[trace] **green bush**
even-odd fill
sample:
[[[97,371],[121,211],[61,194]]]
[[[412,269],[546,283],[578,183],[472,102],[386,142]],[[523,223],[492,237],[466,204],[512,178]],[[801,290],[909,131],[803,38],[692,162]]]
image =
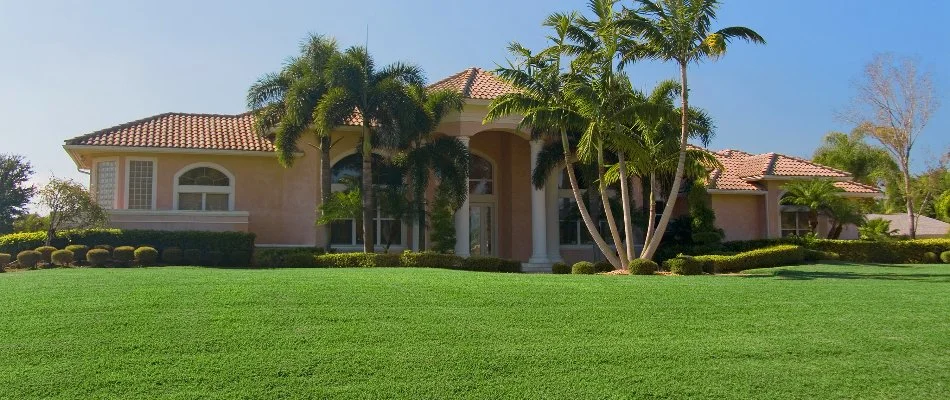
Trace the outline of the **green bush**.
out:
[[[931,263],[929,264],[937,263],[939,260],[937,253],[933,252],[925,252],[922,258],[924,263]]]
[[[679,275],[698,275],[703,273],[703,263],[692,256],[681,255],[665,261],[664,266],[669,272]]]
[[[33,250],[26,250],[18,253],[17,256],[17,261],[20,267],[33,269],[37,265],[44,258],[40,252]]]
[[[385,267],[398,267],[402,266],[401,259],[402,255],[398,254],[355,253],[340,253],[336,254],[325,254],[314,257],[316,263],[316,267],[323,268],[362,268]]]
[[[138,265],[147,266],[152,266],[156,265],[158,261],[159,255],[158,251],[152,247],[143,246],[134,250],[134,257],[135,261]]]
[[[73,263],[74,259],[74,253],[69,250],[57,250],[51,253],[51,260],[52,264],[59,266],[67,266]]]
[[[248,251],[240,250],[238,251],[234,251],[228,255],[227,265],[233,267],[250,267],[252,263],[252,253]]]
[[[42,261],[48,264],[52,262],[51,257],[52,253],[58,249],[56,247],[48,246],[41,246],[33,249],[41,254]]]
[[[461,269],[470,271],[489,272],[497,272],[516,273],[521,272],[521,264],[519,261],[507,260],[495,257],[475,256],[464,259]]]
[[[613,265],[606,261],[601,261],[594,264],[595,270],[599,273],[604,273],[614,271],[615,269]]]
[[[224,253],[216,250],[212,250],[205,253],[204,261],[205,261],[204,265],[216,267],[224,265],[225,257]]]
[[[950,263],[950,250],[946,251],[945,251],[940,254],[940,258],[943,263]]]
[[[586,275],[594,274],[597,272],[594,264],[590,262],[586,261],[581,261],[574,264],[571,269],[571,274],[588,274]]]
[[[461,269],[463,262],[463,258],[458,255],[433,252],[415,252],[405,251],[400,256],[400,262],[402,266],[424,268]]]
[[[180,248],[176,247],[168,247],[162,251],[161,255],[161,259],[163,263],[167,265],[178,266],[182,264],[183,259],[183,252]]]
[[[199,249],[186,249],[183,253],[183,257],[186,264],[190,266],[201,266],[203,258],[202,257],[202,251]]]
[[[304,262],[304,265],[299,265],[306,257],[311,259],[315,256],[325,254],[324,250],[320,248],[310,247],[296,247],[292,248],[273,248],[260,250],[253,252],[253,262],[250,261],[250,253],[239,254],[238,256],[248,258],[234,259],[234,254],[232,253],[231,265],[236,266],[246,266],[252,263],[257,268],[272,268],[315,267],[314,262],[310,261]],[[291,260],[287,260],[288,256],[292,256]],[[295,254],[304,254],[302,257]]]
[[[85,245],[69,245],[64,248],[74,253],[74,261],[84,261],[86,258],[86,254],[89,250],[89,247]]]
[[[563,262],[557,262],[552,265],[552,273],[555,274],[571,274],[572,270],[571,266]]]
[[[115,246],[113,246],[105,244],[100,244],[93,247],[96,249],[101,249],[106,250],[111,254],[114,249]]]
[[[652,260],[639,258],[631,261],[629,265],[629,270],[631,274],[636,275],[651,275],[657,272],[659,268],[658,264]]]
[[[0,253],[0,269],[1,269],[12,261],[12,257],[10,254],[4,253]]]
[[[749,251],[733,255],[707,255],[693,257],[698,261],[702,263],[711,263],[711,273],[724,273],[737,272],[749,269],[778,267],[799,264],[805,261],[805,251],[801,246],[793,245],[780,245],[767,248]]]
[[[109,250],[98,248],[89,250],[86,254],[86,259],[89,264],[96,267],[104,267],[109,261],[111,257]]]
[[[123,265],[127,265],[135,259],[134,254],[135,248],[130,246],[120,246],[113,249],[112,255],[113,259],[117,262]]]
[[[217,250],[229,254],[235,251],[254,252],[254,233],[236,232],[177,231],[101,229],[89,230],[66,230],[57,232],[56,237],[50,245],[61,249],[70,244],[78,244],[90,246],[101,245],[109,245],[115,247],[128,244],[142,245],[147,244],[161,252],[167,247],[193,248],[205,251]],[[19,233],[0,236],[0,252],[13,253],[38,247],[44,245],[46,235],[43,231],[31,233]]]

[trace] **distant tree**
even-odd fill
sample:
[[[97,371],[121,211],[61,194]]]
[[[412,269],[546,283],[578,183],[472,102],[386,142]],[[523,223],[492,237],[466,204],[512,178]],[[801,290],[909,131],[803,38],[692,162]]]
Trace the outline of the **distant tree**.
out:
[[[897,229],[891,229],[889,220],[877,218],[866,221],[864,225],[859,228],[860,240],[870,240],[879,241],[888,240],[897,233]]]
[[[813,160],[817,163],[840,169],[851,173],[855,181],[867,184],[878,184],[892,177],[898,176],[899,169],[885,149],[871,145],[865,141],[866,136],[859,131],[848,134],[840,132],[830,132],[824,138],[822,144],[814,151]]]
[[[915,61],[908,59],[896,59],[891,55],[883,54],[875,57],[865,68],[864,76],[857,85],[857,95],[848,116],[854,122],[858,124],[858,131],[879,141],[889,153],[900,169],[905,200],[906,212],[910,221],[908,234],[912,238],[916,237],[915,204],[915,197],[912,190],[911,159],[911,152],[917,140],[938,107],[938,101],[930,73],[920,71]]]
[[[817,233],[818,221],[818,217],[821,213],[825,212],[830,205],[838,201],[839,195],[843,190],[835,186],[832,181],[824,179],[814,179],[810,180],[799,180],[788,183],[782,187],[787,191],[781,201],[784,204],[796,205],[808,207],[809,223],[809,228],[812,233]]]
[[[945,222],[950,222],[950,190],[945,190],[940,196],[935,203],[934,207],[936,216],[939,219]]]
[[[34,172],[31,164],[20,155],[0,154],[0,234],[13,232],[13,222],[26,213],[26,208],[36,190],[33,186],[26,184]]]
[[[104,225],[108,220],[106,212],[82,185],[70,179],[52,178],[39,192],[39,205],[49,211],[49,225],[47,231],[46,246],[50,245],[55,236],[57,230],[68,228],[85,229]]]
[[[13,231],[18,233],[21,232],[44,232],[48,230],[49,226],[49,217],[40,215],[35,213],[28,213],[17,218],[13,223]]]

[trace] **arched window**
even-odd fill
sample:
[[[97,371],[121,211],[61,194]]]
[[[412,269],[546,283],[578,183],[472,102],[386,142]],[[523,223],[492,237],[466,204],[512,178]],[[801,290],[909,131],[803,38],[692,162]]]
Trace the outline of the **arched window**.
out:
[[[491,163],[486,159],[475,154],[471,154],[470,158],[469,189],[471,195],[493,195],[493,168]]]
[[[362,172],[362,154],[352,154],[337,161],[331,168],[331,182],[333,192],[341,192],[360,187]],[[383,214],[378,204],[373,226],[375,241],[374,245],[382,246],[387,244],[397,246],[403,245],[403,225],[401,221]],[[352,219],[342,219],[331,222],[330,245],[343,246],[358,246],[363,244],[363,240],[361,227]],[[400,170],[384,162],[381,156],[373,154],[373,184],[381,186],[395,186],[401,183],[402,178]]]
[[[178,210],[206,211],[229,211],[233,210],[234,180],[232,176],[219,166],[202,164],[186,167],[183,171],[176,175],[175,182],[176,192],[175,199]]]

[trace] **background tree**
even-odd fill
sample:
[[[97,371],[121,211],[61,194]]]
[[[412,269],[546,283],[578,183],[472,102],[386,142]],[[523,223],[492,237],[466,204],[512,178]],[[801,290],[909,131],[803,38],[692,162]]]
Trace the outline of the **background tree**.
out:
[[[49,228],[49,217],[40,215],[35,213],[29,213],[21,216],[13,222],[13,231],[17,233],[24,232],[46,232]]]
[[[895,229],[891,229],[889,220],[877,218],[868,220],[859,229],[859,236],[861,240],[865,240],[882,241],[891,239],[898,231]]]
[[[13,224],[15,220],[25,214],[28,205],[36,190],[32,185],[26,184],[34,172],[31,164],[20,155],[0,154],[0,234],[13,232]]]
[[[631,12],[630,16],[642,41],[628,51],[624,58],[632,61],[643,58],[648,58],[675,62],[679,66],[681,89],[681,120],[680,151],[675,175],[666,204],[656,230],[656,237],[662,237],[670,220],[677,198],[686,161],[687,143],[688,138],[689,92],[687,73],[689,65],[708,59],[717,59],[723,56],[727,49],[727,44],[737,39],[755,43],[765,44],[764,38],[749,28],[738,26],[712,31],[711,24],[716,18],[716,14],[719,4],[719,0],[636,0],[637,8]],[[644,252],[644,258],[652,258],[661,241],[655,240],[650,242]]]
[[[858,124],[858,130],[880,142],[889,153],[900,169],[907,215],[909,220],[909,236],[915,239],[916,229],[914,195],[911,189],[912,182],[911,167],[911,152],[919,136],[938,107],[938,102],[930,73],[921,71],[914,60],[908,58],[898,59],[886,53],[875,57],[865,68],[864,75],[857,85],[857,93],[847,117]]]
[[[827,235],[827,239],[839,239],[845,225],[850,224],[859,227],[865,224],[866,220],[865,216],[857,202],[840,196],[836,196],[829,203],[825,205],[824,210],[829,219],[830,225]]]
[[[898,175],[899,169],[885,149],[867,144],[865,135],[860,131],[855,131],[850,134],[839,132],[830,132],[823,139],[822,143],[815,151],[813,155],[814,162],[849,172],[853,177],[855,181],[872,185],[877,185]]]
[[[826,210],[829,205],[838,201],[839,195],[843,190],[835,186],[832,181],[825,179],[813,179],[811,180],[800,180],[792,181],[782,186],[787,191],[781,201],[784,204],[803,206],[808,208],[809,229],[813,233],[817,233],[818,221],[818,216]]]
[[[70,179],[52,178],[38,193],[39,200],[37,205],[49,211],[49,223],[45,245],[49,245],[55,237],[56,231],[67,228],[84,229],[102,226],[108,222],[108,217],[105,211],[82,185]]]

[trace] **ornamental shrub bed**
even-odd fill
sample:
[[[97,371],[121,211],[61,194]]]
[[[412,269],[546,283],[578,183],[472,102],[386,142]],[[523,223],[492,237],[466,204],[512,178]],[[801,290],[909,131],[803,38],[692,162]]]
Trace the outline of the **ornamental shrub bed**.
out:
[[[950,239],[928,239],[877,241],[812,239],[790,237],[788,238],[725,242],[717,246],[680,246],[673,244],[661,247],[656,259],[660,261],[673,257],[677,254],[700,255],[706,256],[713,255],[727,256],[782,245],[797,245],[809,250],[820,251],[822,259],[862,263],[883,263],[887,264],[904,263],[933,263],[932,259],[927,253],[941,254],[946,251],[950,251]],[[813,260],[815,255],[809,255]]]
[[[96,229],[92,230],[69,230],[57,232],[55,240],[51,243],[51,247],[62,249],[69,245],[85,245],[89,247],[105,245],[111,248],[126,246],[140,247],[145,246],[152,247],[161,252],[165,249],[171,247],[198,249],[204,252],[211,251],[219,251],[225,254],[230,254],[241,251],[250,253],[254,252],[254,243],[255,237],[254,233],[234,232],[133,230],[105,229]],[[0,252],[14,254],[27,250],[32,250],[44,245],[46,237],[44,232],[10,234],[0,236]]]
[[[692,257],[701,264],[704,271],[712,273],[724,273],[737,272],[748,269],[767,268],[801,264],[805,259],[805,249],[796,245],[780,245],[761,249],[753,250],[733,255],[707,255]]]

